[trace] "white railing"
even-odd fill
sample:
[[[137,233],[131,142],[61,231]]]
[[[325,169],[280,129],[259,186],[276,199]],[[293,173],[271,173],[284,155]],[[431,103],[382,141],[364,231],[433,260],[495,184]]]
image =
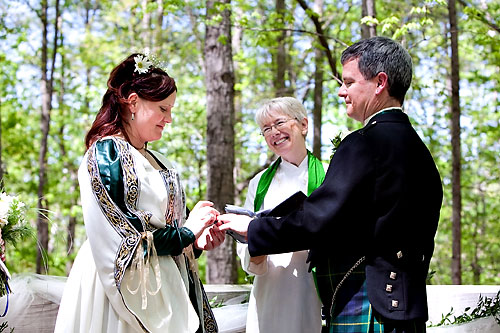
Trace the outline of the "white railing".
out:
[[[11,286],[14,293],[10,295],[9,310],[6,317],[0,318],[0,323],[8,321],[9,328],[15,328],[16,333],[30,333],[34,332],[45,333],[52,333],[66,278],[32,274],[14,276],[11,282]],[[429,312],[429,323],[435,324],[454,307],[453,317],[461,315],[468,306],[474,309],[480,296],[494,298],[500,289],[499,285],[427,285]],[[222,307],[216,306],[214,310],[220,329],[220,333],[244,332],[246,317],[246,308],[251,285],[204,285],[208,298]],[[428,328],[428,333],[467,333],[471,332],[484,333],[500,333],[500,327],[492,317],[464,325],[439,328]],[[1,315],[6,304],[6,296],[0,298],[0,307]]]

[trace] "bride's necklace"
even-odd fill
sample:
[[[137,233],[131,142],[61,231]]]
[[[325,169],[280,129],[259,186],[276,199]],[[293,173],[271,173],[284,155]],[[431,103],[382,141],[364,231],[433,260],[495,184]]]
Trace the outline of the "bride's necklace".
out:
[[[143,144],[142,147],[139,148],[134,145],[128,140],[120,133],[119,132],[116,136],[121,138],[127,141],[128,141],[128,143],[138,151],[146,158],[147,158],[148,153],[146,149],[146,144]]]
[[[145,157],[147,157],[147,153],[148,154],[146,149],[144,145],[142,148],[135,148]]]
[[[144,143],[143,146],[139,148],[134,145],[130,143],[131,145],[145,157],[147,157],[147,153],[148,154],[146,149],[146,145]]]

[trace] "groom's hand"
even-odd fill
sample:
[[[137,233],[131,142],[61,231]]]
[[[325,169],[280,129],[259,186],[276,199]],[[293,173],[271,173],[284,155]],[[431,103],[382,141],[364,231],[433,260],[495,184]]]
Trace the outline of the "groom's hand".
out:
[[[249,224],[251,222],[252,218],[248,216],[244,215],[232,214],[222,214],[217,217],[217,225],[221,231],[229,230],[233,230],[233,231],[246,237]]]

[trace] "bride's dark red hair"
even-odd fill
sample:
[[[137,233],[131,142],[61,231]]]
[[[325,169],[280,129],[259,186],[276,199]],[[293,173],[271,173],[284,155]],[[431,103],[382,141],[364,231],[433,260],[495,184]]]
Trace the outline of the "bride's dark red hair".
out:
[[[135,71],[135,62],[134,57],[143,54],[135,53],[128,57],[113,69],[110,74],[107,84],[108,88],[102,99],[102,105],[93,123],[91,128],[86,135],[85,142],[87,149],[96,141],[100,138],[111,135],[115,135],[120,133],[129,141],[124,125],[127,121],[127,115],[129,108],[128,97],[131,93],[135,92],[139,97],[149,101],[159,101],[163,100],[177,90],[174,79],[169,76],[164,70],[153,66],[145,73],[140,74]]]

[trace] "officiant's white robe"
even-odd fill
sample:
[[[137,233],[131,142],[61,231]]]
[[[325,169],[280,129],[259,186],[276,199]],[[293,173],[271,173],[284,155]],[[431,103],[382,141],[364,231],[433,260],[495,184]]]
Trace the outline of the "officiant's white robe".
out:
[[[158,255],[158,263],[150,257],[150,264],[141,270],[132,271],[133,261],[142,257],[147,240],[147,232],[138,232],[106,191],[99,173],[95,144],[85,154],[79,170],[79,180],[84,221],[88,238],[79,251],[68,279],[60,305],[55,329],[55,333],[68,332],[124,333],[131,332],[196,332],[201,323],[190,299],[188,276],[193,273],[186,249],[180,256]],[[185,198],[177,173],[163,156],[153,152],[159,161],[166,166],[167,170],[155,170],[142,154],[122,139],[112,138],[119,153],[125,191],[124,198],[128,209],[139,219],[147,231],[154,231],[174,222],[180,229],[185,218]],[[203,304],[199,279],[193,282],[199,307]],[[202,313],[206,310],[200,308],[197,312]],[[140,285],[139,278],[145,278]]]
[[[244,270],[251,274],[256,275],[254,281],[250,296],[247,319],[246,332],[275,333],[319,333],[321,329],[321,303],[316,291],[312,275],[309,271],[306,262],[308,251],[302,251],[290,253],[268,255],[264,261],[258,265],[251,263],[247,245],[238,243],[237,250]],[[261,208],[263,210],[274,208],[285,199],[298,191],[302,191],[307,195],[308,179],[308,157],[306,157],[298,167],[284,160],[280,164],[273,178]],[[254,211],[254,199],[259,181],[265,170],[263,170],[250,181],[244,208]]]

